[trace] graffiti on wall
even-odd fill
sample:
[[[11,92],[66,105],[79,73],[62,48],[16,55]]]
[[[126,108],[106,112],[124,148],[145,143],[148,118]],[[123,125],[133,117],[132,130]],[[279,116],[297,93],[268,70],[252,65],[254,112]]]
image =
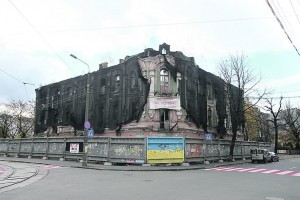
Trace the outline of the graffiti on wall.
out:
[[[107,157],[108,155],[108,144],[106,143],[89,143],[88,146],[89,151],[88,154],[90,155],[94,155]]]
[[[206,153],[206,156],[218,156],[219,152],[218,147],[218,145],[217,145],[210,144],[206,145],[206,151],[205,149]]]
[[[143,146],[145,145],[133,144],[112,144],[111,147],[111,156],[116,157],[133,158],[144,158],[144,150]]]
[[[40,143],[34,143],[34,148],[33,146],[34,150],[33,152],[46,152],[47,147],[47,143],[46,142],[42,142]]]
[[[20,151],[23,152],[27,152],[27,153],[31,152],[31,143],[22,143],[20,147]]]
[[[230,146],[228,145],[220,145],[220,154],[221,156],[225,156],[229,155],[230,150]]]
[[[64,151],[64,143],[49,143],[49,153],[63,153]]]
[[[201,156],[203,151],[202,152],[202,148],[200,144],[187,144],[186,147],[186,155],[190,157],[197,157]]]

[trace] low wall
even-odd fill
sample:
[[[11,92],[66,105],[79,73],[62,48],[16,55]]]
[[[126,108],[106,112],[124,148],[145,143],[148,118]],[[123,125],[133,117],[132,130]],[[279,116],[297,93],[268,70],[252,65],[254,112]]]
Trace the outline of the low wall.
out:
[[[117,163],[130,163],[134,164],[157,163],[180,163],[185,162],[189,163],[198,162],[223,160],[229,158],[230,140],[215,140],[207,141],[203,139],[194,138],[172,137],[99,137],[95,137],[91,139],[88,139],[86,144],[87,148],[87,157],[88,161],[93,161]],[[47,159],[78,160],[82,160],[83,156],[84,137],[73,137],[71,138],[42,138],[20,139],[0,139],[0,155],[4,156],[27,157],[35,157]],[[250,158],[250,149],[257,148],[263,148],[270,149],[270,143],[266,143],[243,141],[236,141],[234,152],[234,159]]]

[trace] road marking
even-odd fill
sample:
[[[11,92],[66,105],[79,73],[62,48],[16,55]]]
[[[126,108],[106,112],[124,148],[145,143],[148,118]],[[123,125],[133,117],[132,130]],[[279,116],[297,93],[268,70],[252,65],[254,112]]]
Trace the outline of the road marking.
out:
[[[293,168],[288,168],[290,169],[294,169],[298,167],[291,167]]]
[[[46,169],[55,169],[66,168],[66,167],[54,165],[39,165],[39,167]]]
[[[277,173],[275,174],[281,175],[285,175],[295,172],[293,171],[282,171],[284,172]]]
[[[256,172],[260,172],[268,170],[269,169],[255,169],[257,170],[247,171],[252,173]]]
[[[244,168],[230,168],[232,169],[222,170],[225,171],[237,171],[242,169]]]
[[[300,172],[294,171],[284,171],[276,169],[266,169],[248,168],[243,168],[227,167],[229,168],[221,167],[215,167],[217,168],[203,169],[205,170],[220,171],[231,172],[235,171],[240,172],[260,173],[267,174],[284,175],[291,176],[295,176],[300,177]]]
[[[300,176],[300,172],[297,173],[292,175],[293,176]]]
[[[281,172],[281,170],[267,170],[269,171],[261,172],[267,174],[274,173]]]
[[[238,170],[236,171],[245,172],[257,169],[258,168],[245,168],[241,170]]]
[[[229,168],[222,167],[218,167],[216,168],[206,169],[209,170],[213,170],[222,171],[227,169],[231,169]]]

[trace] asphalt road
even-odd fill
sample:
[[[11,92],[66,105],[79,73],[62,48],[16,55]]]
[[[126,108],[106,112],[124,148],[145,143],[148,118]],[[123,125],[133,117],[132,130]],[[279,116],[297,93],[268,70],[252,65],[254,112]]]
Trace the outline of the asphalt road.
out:
[[[3,186],[3,182],[7,173],[8,166],[12,169],[27,169],[29,173],[20,173],[14,179],[20,178],[24,175],[33,174],[35,169],[37,169],[37,178],[29,184],[25,183],[31,179],[18,183],[11,189],[5,191],[0,189],[0,200],[54,200],[83,199],[87,200],[100,199],[108,200],[110,199],[137,200],[160,199],[181,200],[185,199],[222,200],[300,200],[300,194],[299,186],[300,180],[300,158],[289,158],[276,163],[262,164],[257,163],[253,164],[245,164],[205,170],[169,171],[120,171],[98,170],[31,164],[23,164],[23,168],[16,163],[0,161],[0,186]],[[4,172],[3,166],[6,166],[6,172],[1,174],[1,165]]]

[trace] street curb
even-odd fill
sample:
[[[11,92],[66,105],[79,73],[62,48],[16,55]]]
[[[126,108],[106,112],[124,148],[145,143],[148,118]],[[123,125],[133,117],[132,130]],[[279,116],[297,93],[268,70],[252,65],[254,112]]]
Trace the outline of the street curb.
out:
[[[134,165],[118,166],[114,165],[110,166],[106,166],[99,164],[90,164],[89,162],[88,166],[81,166],[78,162],[78,166],[74,163],[69,161],[47,160],[30,160],[26,158],[21,158],[15,159],[10,157],[5,159],[1,158],[0,157],[0,161],[13,162],[17,162],[28,163],[46,165],[56,165],[64,167],[78,168],[83,169],[100,170],[121,171],[179,171],[194,170],[207,169],[211,168],[227,166],[238,165],[251,162],[249,160],[232,162],[215,163],[207,164],[200,164],[188,166],[156,166],[146,167]]]

